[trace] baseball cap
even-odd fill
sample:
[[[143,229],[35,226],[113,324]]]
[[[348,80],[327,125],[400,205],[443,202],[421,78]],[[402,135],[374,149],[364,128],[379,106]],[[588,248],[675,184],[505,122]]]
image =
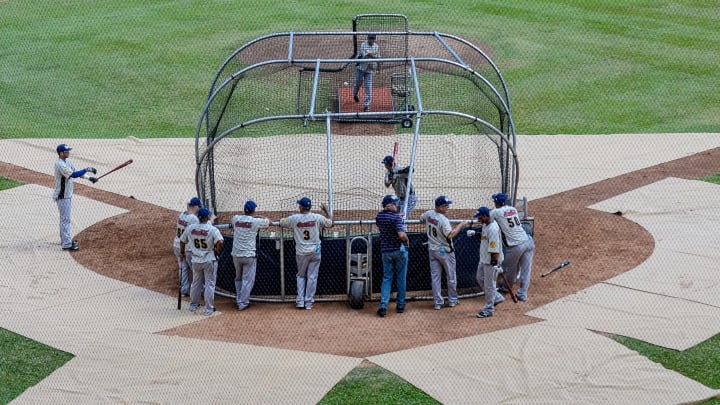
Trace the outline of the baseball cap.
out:
[[[435,201],[435,206],[437,207],[445,205],[449,205],[452,204],[452,201],[448,199],[447,198],[446,196],[442,195],[438,197],[437,197]]]
[[[211,212],[208,208],[202,207],[198,212],[198,218],[208,218],[211,216]]]
[[[505,204],[507,200],[507,196],[503,193],[498,193],[493,195],[492,196],[492,200],[497,203],[501,204]]]
[[[388,155],[389,156],[385,156],[385,158],[380,162],[385,165],[392,164],[394,160],[392,156]]]
[[[370,34],[368,34],[367,38],[370,39],[376,39],[376,34],[372,33]]]
[[[489,208],[488,208],[484,206],[480,206],[477,211],[473,217],[478,218],[484,216],[489,216],[490,212]]]
[[[387,195],[383,198],[382,203],[383,208],[389,204],[396,204],[399,202],[399,198],[396,197],[392,195]]]
[[[257,205],[254,201],[250,200],[249,200],[245,203],[244,207],[244,211],[245,213],[249,213],[254,212],[257,207]]]
[[[68,152],[72,150],[68,145],[64,144],[59,144],[56,149],[57,153],[64,152]]]
[[[312,205],[311,199],[307,197],[304,197],[299,200],[297,200],[297,204],[304,208],[309,209],[311,209]]]
[[[197,197],[192,197],[194,198],[191,198],[187,205],[190,206],[202,206],[202,204],[201,200]]]

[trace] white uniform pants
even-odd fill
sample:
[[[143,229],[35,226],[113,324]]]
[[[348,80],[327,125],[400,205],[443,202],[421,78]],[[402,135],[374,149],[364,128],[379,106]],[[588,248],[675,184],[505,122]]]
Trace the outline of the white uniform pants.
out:
[[[457,290],[456,265],[456,260],[455,253],[445,253],[435,250],[428,249],[433,298],[436,305],[444,305],[444,300],[441,288],[441,279],[443,270],[445,271],[447,282],[447,287],[448,299],[450,304],[457,304],[459,300]]]
[[[257,259],[256,257],[239,257],[233,256],[233,261],[236,272],[235,282],[236,294],[236,300],[238,308],[243,308],[248,306],[251,292],[255,282]]]

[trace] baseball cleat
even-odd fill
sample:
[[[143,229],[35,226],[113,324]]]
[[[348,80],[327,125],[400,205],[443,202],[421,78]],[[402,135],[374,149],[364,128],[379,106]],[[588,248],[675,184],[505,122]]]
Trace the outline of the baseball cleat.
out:
[[[302,302],[296,302],[296,308],[301,309],[305,308],[305,304]]]
[[[207,316],[211,315],[215,312],[215,308],[210,308],[212,309],[205,309],[203,313],[203,315]]]
[[[457,306],[459,303],[459,301],[455,302],[451,302],[449,303],[449,307],[452,307],[450,308]]]
[[[492,317],[493,315],[492,313],[484,311],[482,311],[476,314],[477,319],[478,318],[483,318]]]
[[[69,247],[63,247],[62,250],[67,251],[77,251],[79,250],[79,246],[75,245],[73,245]]]
[[[442,308],[442,304],[435,304],[434,306],[434,310],[440,310]]]
[[[189,311],[192,312],[196,312],[198,310],[199,306],[195,304],[196,305],[192,304],[189,307]]]

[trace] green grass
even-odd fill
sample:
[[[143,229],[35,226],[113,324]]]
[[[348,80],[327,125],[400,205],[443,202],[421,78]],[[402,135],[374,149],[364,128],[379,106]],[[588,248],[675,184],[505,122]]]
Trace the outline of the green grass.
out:
[[[701,177],[700,180],[716,184],[720,184],[720,173],[716,173],[714,174],[709,176]]]
[[[52,138],[193,137],[211,79],[231,51],[254,38],[274,32],[350,29],[352,16],[361,13],[403,13],[409,16],[411,30],[440,31],[481,41],[493,48],[493,58],[509,85],[516,127],[519,134],[687,132],[720,132],[720,82],[716,78],[716,50],[720,48],[720,8],[711,0],[631,0],[620,2],[613,0],[491,1],[457,0],[446,2],[389,0],[367,8],[368,2],[353,0],[329,4],[321,0],[286,1],[270,0],[249,7],[247,3],[222,0],[198,0],[56,1],[25,0],[0,2],[0,58],[0,138],[48,137]]]
[[[0,388],[0,404],[8,403],[30,387],[41,381],[55,370],[74,357],[70,354],[53,348],[0,328]]]
[[[394,374],[376,365],[371,366],[361,366],[354,369],[329,392],[318,404],[323,405],[342,405],[346,404],[363,405],[390,404],[418,405],[423,404],[440,404],[435,400]]]
[[[720,333],[707,340],[693,347],[683,351],[678,351],[657,346],[632,338],[621,336],[611,336],[614,340],[633,350],[655,362],[659,363],[668,368],[711,388],[720,389],[720,352]],[[720,403],[720,399],[714,399],[704,403],[716,405]]]
[[[19,186],[23,184],[25,184],[24,183],[11,179],[0,176],[0,190],[4,190]]]

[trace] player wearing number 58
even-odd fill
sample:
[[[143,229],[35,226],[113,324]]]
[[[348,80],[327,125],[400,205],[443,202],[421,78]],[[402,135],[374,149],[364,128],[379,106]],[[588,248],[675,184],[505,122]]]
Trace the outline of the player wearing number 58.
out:
[[[512,285],[518,277],[521,285],[517,292],[517,299],[521,301],[527,301],[535,246],[532,238],[528,236],[521,223],[516,208],[507,204],[507,196],[502,193],[498,193],[491,196],[496,207],[490,213],[491,218],[498,223],[502,233],[504,259],[503,266],[505,273],[505,277],[511,285],[507,287],[512,289]]]
[[[321,261],[321,245],[320,236],[321,228],[333,227],[332,216],[327,210],[326,204],[321,204],[321,209],[325,216],[311,212],[312,202],[310,198],[304,197],[297,201],[299,212],[281,220],[279,225],[292,229],[294,238],[296,255],[297,273],[296,279],[297,287],[296,308],[303,308],[308,310],[312,308],[317,285],[319,269]]]

